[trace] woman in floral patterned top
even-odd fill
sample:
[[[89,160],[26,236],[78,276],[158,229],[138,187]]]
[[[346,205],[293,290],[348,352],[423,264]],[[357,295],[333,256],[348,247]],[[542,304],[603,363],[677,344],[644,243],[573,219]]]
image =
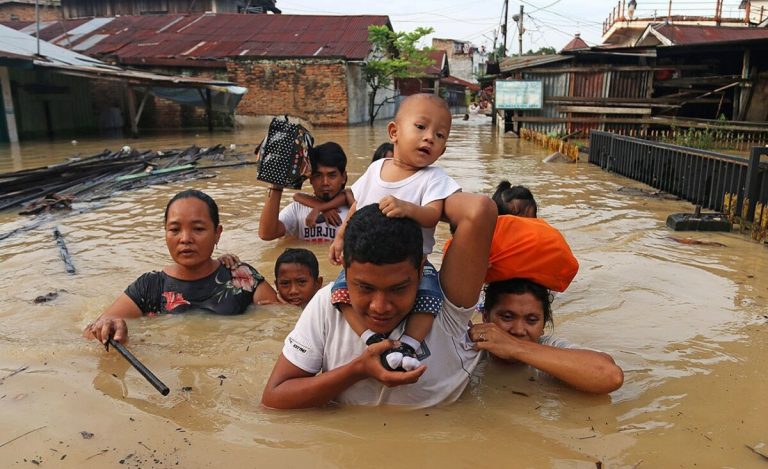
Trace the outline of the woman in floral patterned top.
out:
[[[165,236],[168,249],[174,263],[165,267],[160,271],[146,273],[133,282],[97,320],[86,327],[84,337],[105,343],[109,337],[123,343],[127,338],[127,328],[125,319],[139,317],[143,315],[173,314],[200,309],[216,314],[227,315],[242,314],[251,303],[264,304],[278,303],[275,291],[254,268],[247,264],[242,264],[230,270],[211,256],[222,232],[216,203],[209,195],[196,190],[186,190],[175,195],[167,205],[165,213]]]

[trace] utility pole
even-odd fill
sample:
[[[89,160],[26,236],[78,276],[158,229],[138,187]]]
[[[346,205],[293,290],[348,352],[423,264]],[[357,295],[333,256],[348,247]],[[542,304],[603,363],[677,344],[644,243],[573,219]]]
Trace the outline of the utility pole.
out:
[[[507,41],[508,19],[508,0],[504,0],[504,20],[502,28],[502,33],[503,39],[501,55],[502,57],[506,57],[507,53]]]
[[[524,29],[523,25],[524,11],[524,6],[522,3],[520,6],[520,10],[518,26],[519,38],[519,54],[522,58],[523,54],[523,37]]]
[[[39,4],[39,0],[35,1],[36,34],[37,56],[40,56],[40,21]]]

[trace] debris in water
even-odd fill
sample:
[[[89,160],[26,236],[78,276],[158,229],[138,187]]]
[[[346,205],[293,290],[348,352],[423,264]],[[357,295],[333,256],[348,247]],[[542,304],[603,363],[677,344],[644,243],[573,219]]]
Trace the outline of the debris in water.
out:
[[[666,200],[681,200],[678,196],[662,191],[653,191],[645,189],[640,188],[624,187],[620,187],[616,192],[620,192],[635,196],[642,196],[654,198],[658,198]]]
[[[55,193],[51,193],[38,200],[34,201],[27,205],[25,209],[18,214],[21,215],[31,215],[38,214],[42,212],[50,212],[58,210],[71,210],[71,206],[74,196],[61,196]]]
[[[59,252],[60,256],[64,262],[66,271],[71,274],[75,274],[76,270],[72,261],[64,240],[63,236],[56,226],[53,231],[53,235],[56,242],[59,248]]]
[[[748,448],[755,453],[761,456],[766,459],[768,459],[768,445],[763,442],[759,442],[753,445],[744,445]]]
[[[667,238],[682,244],[695,245],[710,246],[723,247],[727,247],[726,245],[718,242],[712,241],[706,241],[698,240],[690,238],[680,238],[669,236]]]
[[[27,435],[39,430],[47,427],[47,425],[46,425],[39,427],[22,434],[10,440],[9,440],[2,444],[0,444],[0,448]]]
[[[33,301],[36,304],[38,304],[50,301],[58,297],[58,292],[54,291],[55,292],[50,292],[44,295],[37,296]]]
[[[28,366],[22,366],[13,371],[9,374],[1,379],[0,380],[0,384],[3,384],[6,379],[11,377],[28,369]]]
[[[56,208],[65,208],[74,203],[93,202],[110,197],[117,192],[136,189],[156,184],[184,181],[209,176],[206,170],[245,165],[255,164],[253,157],[218,145],[205,149],[194,146],[184,149],[172,149],[161,152],[149,151],[140,152],[128,147],[115,152],[107,150],[91,156],[74,158],[60,164],[0,174],[0,211],[24,206],[24,211],[32,215]],[[15,230],[7,234],[0,234],[0,239],[35,227],[30,225]]]

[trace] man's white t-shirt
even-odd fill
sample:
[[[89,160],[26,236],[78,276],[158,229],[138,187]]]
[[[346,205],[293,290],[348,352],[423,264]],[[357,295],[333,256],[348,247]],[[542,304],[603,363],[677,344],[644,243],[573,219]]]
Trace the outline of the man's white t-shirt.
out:
[[[298,238],[305,241],[314,242],[326,242],[334,240],[338,227],[331,225],[324,221],[318,223],[313,227],[306,226],[306,218],[312,210],[312,208],[295,201],[281,210],[278,217],[285,227],[286,235]],[[342,220],[346,219],[348,211],[348,207],[344,206],[337,209]]]
[[[453,305],[446,299],[417,355],[427,369],[417,383],[390,388],[371,378],[360,381],[344,391],[336,398],[336,402],[346,405],[396,405],[424,407],[450,403],[458,399],[468,383],[471,375],[481,357],[479,352],[472,350],[466,330],[475,308],[461,308]],[[329,371],[349,363],[363,353],[366,347],[362,340],[352,329],[339,311],[334,308],[330,301],[330,285],[318,291],[302,313],[293,331],[286,337],[282,353],[294,365],[311,374]],[[391,333],[390,338],[397,339],[403,334],[405,320]]]
[[[406,179],[395,182],[389,182],[381,180],[381,170],[386,160],[380,159],[370,165],[362,176],[351,187],[358,209],[371,204],[378,204],[382,198],[389,195],[420,206],[424,206],[436,200],[443,200],[452,194],[461,190],[460,185],[449,176],[442,168],[435,166],[429,166],[421,169]],[[435,228],[422,228],[423,242],[423,254],[431,253],[435,243],[434,235]]]

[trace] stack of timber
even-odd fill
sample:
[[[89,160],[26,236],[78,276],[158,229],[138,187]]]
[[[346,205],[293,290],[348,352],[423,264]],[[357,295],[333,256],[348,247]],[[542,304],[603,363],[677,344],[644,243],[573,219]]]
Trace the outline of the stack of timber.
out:
[[[221,144],[210,148],[199,148],[195,146],[180,150],[154,151],[139,152],[126,147],[116,153],[108,150],[86,158],[73,158],[68,162],[47,167],[0,174],[0,210],[23,209],[20,213],[30,215],[62,208],[69,208],[73,202],[91,202],[107,198],[119,191],[132,190],[150,185],[210,177],[214,177],[210,170],[226,167],[254,164],[254,160],[248,155],[225,149]]]

